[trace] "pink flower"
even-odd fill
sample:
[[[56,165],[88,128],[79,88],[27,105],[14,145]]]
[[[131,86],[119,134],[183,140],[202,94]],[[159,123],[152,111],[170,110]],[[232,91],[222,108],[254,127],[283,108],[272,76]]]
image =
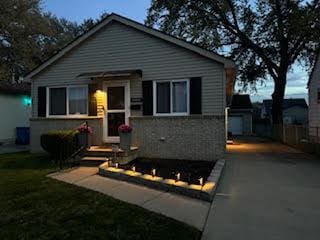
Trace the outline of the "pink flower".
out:
[[[93,132],[91,127],[90,127],[86,124],[82,124],[76,129],[81,133],[86,133],[91,134]]]
[[[131,130],[133,130],[131,126],[124,124],[123,124],[119,126],[118,131],[124,133],[129,133],[133,131]]]

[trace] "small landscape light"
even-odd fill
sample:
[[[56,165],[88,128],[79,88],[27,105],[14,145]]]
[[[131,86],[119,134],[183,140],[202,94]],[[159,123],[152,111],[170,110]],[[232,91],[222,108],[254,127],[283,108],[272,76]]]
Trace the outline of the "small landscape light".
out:
[[[156,169],[152,169],[151,173],[152,175],[153,178],[156,174]]]
[[[199,183],[202,187],[203,185],[203,178],[201,176],[199,179]]]
[[[180,180],[180,173],[177,173],[176,176],[176,182]]]

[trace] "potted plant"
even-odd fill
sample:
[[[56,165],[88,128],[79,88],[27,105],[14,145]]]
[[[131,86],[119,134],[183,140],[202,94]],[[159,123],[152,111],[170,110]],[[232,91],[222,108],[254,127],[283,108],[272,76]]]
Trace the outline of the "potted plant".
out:
[[[85,148],[89,148],[90,146],[90,134],[92,134],[92,130],[91,127],[89,127],[87,123],[83,123],[85,124],[81,124],[77,129],[79,133],[78,136],[78,141],[79,145],[85,147]]]
[[[125,151],[130,151],[131,143],[131,137],[132,127],[128,125],[124,124],[123,124],[119,126],[118,130],[120,138],[120,148]]]

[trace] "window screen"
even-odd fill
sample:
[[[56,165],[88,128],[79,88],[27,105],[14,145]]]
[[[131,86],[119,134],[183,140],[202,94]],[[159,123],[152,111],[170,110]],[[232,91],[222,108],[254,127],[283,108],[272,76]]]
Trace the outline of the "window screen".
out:
[[[50,88],[49,94],[50,98],[50,109],[49,111],[50,115],[66,115],[66,88]]]
[[[75,115],[83,114],[87,114],[88,98],[88,92],[87,87],[70,87],[72,88],[68,88],[69,106],[69,114],[77,114]]]

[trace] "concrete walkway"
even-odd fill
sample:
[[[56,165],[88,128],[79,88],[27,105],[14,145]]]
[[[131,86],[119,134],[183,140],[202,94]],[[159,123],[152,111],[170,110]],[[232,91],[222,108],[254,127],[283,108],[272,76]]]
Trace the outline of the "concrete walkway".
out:
[[[235,145],[228,147],[227,164],[219,189],[212,205],[202,238],[204,240],[224,240],[239,239],[248,240],[299,239],[318,240],[320,236],[320,160],[283,145],[256,138],[252,138],[246,141],[241,141]]]
[[[97,175],[97,168],[81,167],[69,171],[54,173],[49,175],[49,177],[65,182],[73,184],[102,193],[123,201],[140,206],[151,211],[156,212],[185,223],[194,227],[202,231],[206,221],[210,207],[210,203],[166,192],[156,190],[133,184],[121,181],[111,179]]]

